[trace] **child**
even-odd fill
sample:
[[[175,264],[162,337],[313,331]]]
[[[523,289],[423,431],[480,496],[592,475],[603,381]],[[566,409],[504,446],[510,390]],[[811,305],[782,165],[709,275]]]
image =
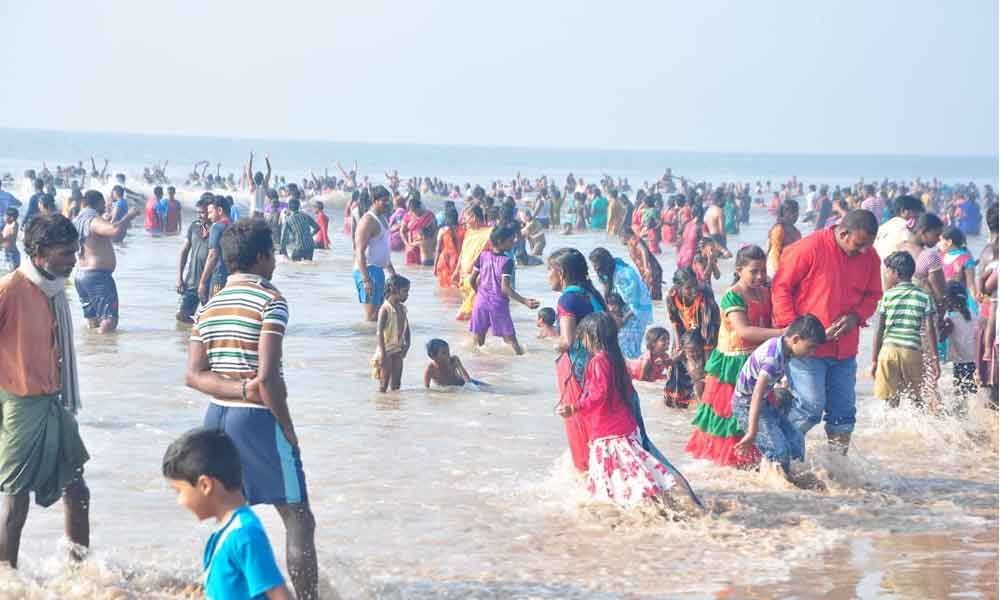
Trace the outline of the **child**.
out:
[[[385,286],[385,300],[378,313],[377,326],[377,349],[372,361],[373,377],[380,382],[379,391],[384,392],[388,389],[396,390],[400,389],[403,361],[410,347],[410,329],[404,304],[408,296],[411,281],[400,275],[395,275],[387,279]]]
[[[432,382],[442,386],[462,386],[468,383],[479,383],[472,379],[458,357],[450,355],[450,348],[446,341],[436,338],[430,340],[426,346],[428,356],[431,360],[425,368],[424,377],[425,387],[429,388]]]
[[[698,252],[694,257],[692,263],[692,267],[700,284],[710,292],[712,289],[712,280],[721,278],[721,274],[718,264],[718,258],[721,253],[721,249],[716,241],[709,237],[704,237],[699,240],[698,247]]]
[[[664,378],[666,369],[672,361],[668,354],[670,340],[669,331],[662,327],[651,327],[646,331],[644,340],[646,350],[639,359],[627,362],[631,377],[635,380],[651,382]]]
[[[953,383],[954,395],[957,401],[957,413],[965,414],[968,400],[977,394],[978,388],[975,379],[975,341],[977,337],[976,324],[968,305],[968,295],[964,285],[957,281],[949,281],[946,290],[946,303],[945,330],[948,343],[947,359],[953,363]]]
[[[642,236],[645,240],[648,250],[654,255],[663,253],[660,246],[660,212],[656,205],[656,194],[651,194],[644,199],[644,205],[642,209],[641,224],[641,228]]]
[[[207,542],[203,560],[205,595],[208,599],[246,598],[290,599],[291,595],[285,584],[263,526],[245,500],[242,491],[242,467],[237,450],[232,440],[222,431],[199,428],[187,432],[169,446],[163,458],[162,473],[177,494],[177,503],[188,509],[201,521],[213,517],[222,526],[212,534]]]
[[[732,399],[739,372],[754,349],[767,340],[782,335],[782,330],[771,328],[771,311],[770,294],[766,286],[766,255],[760,247],[750,245],[742,248],[736,253],[734,285],[721,297],[720,306],[722,315],[717,347],[713,349],[705,367],[706,377],[702,401],[692,422],[695,428],[684,450],[696,458],[708,459],[722,466],[744,466],[755,463],[754,457],[737,455],[733,448],[743,436],[732,410]]]
[[[556,317],[556,311],[550,307],[545,307],[538,310],[536,324],[538,328],[538,339],[555,338],[559,338],[559,332]]]
[[[732,399],[732,409],[740,429],[745,432],[743,436],[733,449],[737,455],[754,457],[759,460],[761,455],[781,466],[786,476],[794,483],[789,474],[791,460],[804,460],[805,447],[804,434],[791,424],[784,410],[774,402],[772,392],[775,386],[785,375],[787,361],[791,358],[802,358],[810,356],[815,349],[826,341],[825,329],[816,317],[807,314],[794,320],[783,335],[769,339],[754,350],[740,370]]]
[[[673,285],[666,300],[668,317],[675,329],[678,342],[688,330],[698,330],[705,343],[705,352],[709,352],[716,346],[720,320],[719,311],[710,290],[705,289],[699,282],[695,273],[691,267],[677,269],[673,278]]]
[[[18,220],[19,212],[15,207],[10,207],[6,210],[4,227],[0,231],[0,248],[3,252],[2,258],[0,258],[0,274],[4,274],[16,270],[20,264],[20,255],[16,243],[18,232]]]
[[[314,201],[315,211],[315,220],[320,229],[314,236],[314,241],[316,249],[329,249],[331,244],[328,231],[329,227],[329,218],[325,213],[323,201]]]
[[[510,312],[510,300],[513,299],[533,310],[538,308],[539,304],[537,300],[523,297],[513,288],[514,260],[507,254],[515,243],[516,231],[512,226],[496,226],[490,235],[491,248],[484,250],[476,261],[471,277],[471,285],[476,293],[470,325],[470,330],[474,335],[477,346],[483,346],[487,331],[492,330],[493,334],[504,339],[514,350],[517,355],[523,354],[523,349],[518,342]]]
[[[558,414],[566,419],[576,413],[585,421],[589,439],[587,489],[595,499],[611,501],[625,510],[648,500],[658,501],[676,484],[675,479],[664,465],[643,448],[639,426],[630,404],[634,391],[624,360],[617,343],[617,328],[611,316],[604,312],[588,314],[578,325],[576,340],[592,355],[585,367],[582,393],[574,404],[560,404]]]
[[[612,292],[606,296],[607,309],[618,326],[618,342],[623,355],[627,357],[638,357],[642,351],[643,332],[639,328],[625,326],[635,319],[635,315],[619,294]]]
[[[704,340],[697,330],[690,330],[683,335],[679,347],[679,351],[665,369],[666,382],[664,386],[663,397],[666,406],[672,408],[681,408],[686,409],[692,401],[698,402],[702,396],[704,387]]]
[[[876,313],[880,322],[876,328],[873,349],[872,375],[875,379],[874,398],[886,401],[893,407],[899,406],[900,395],[912,397],[917,405],[922,403],[920,392],[924,376],[924,360],[928,360],[929,384],[936,382],[941,372],[937,351],[929,351],[927,357],[922,350],[922,335],[925,331],[931,350],[937,347],[936,327],[933,320],[936,309],[933,301],[928,294],[910,281],[915,271],[915,261],[908,251],[898,251],[889,255],[884,262],[886,269],[885,278],[887,290],[879,302]],[[930,394],[932,402],[936,404],[936,394]]]

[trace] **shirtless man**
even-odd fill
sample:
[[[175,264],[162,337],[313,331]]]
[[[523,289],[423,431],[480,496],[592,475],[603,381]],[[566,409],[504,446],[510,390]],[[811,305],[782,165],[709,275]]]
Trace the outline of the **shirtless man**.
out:
[[[704,223],[708,231],[709,236],[713,238],[718,243],[722,250],[722,256],[728,258],[732,256],[731,252],[727,249],[724,221],[724,214],[723,207],[725,200],[721,190],[716,190],[711,197],[711,203],[704,216]]]
[[[112,275],[116,267],[116,257],[112,241],[120,237],[140,211],[139,206],[132,205],[121,220],[113,225],[101,216],[105,210],[105,200],[102,194],[94,189],[84,193],[83,207],[74,222],[80,236],[80,249],[74,283],[83,308],[83,313],[91,328],[97,328],[100,333],[108,333],[116,330],[119,319],[119,307],[117,290]]]
[[[364,319],[369,322],[375,322],[384,298],[386,271],[391,276],[396,275],[391,260],[389,241],[389,228],[385,215],[389,212],[391,193],[383,186],[375,186],[371,192],[371,208],[359,219],[355,232],[355,261],[353,274],[358,293],[359,301],[363,305]]]

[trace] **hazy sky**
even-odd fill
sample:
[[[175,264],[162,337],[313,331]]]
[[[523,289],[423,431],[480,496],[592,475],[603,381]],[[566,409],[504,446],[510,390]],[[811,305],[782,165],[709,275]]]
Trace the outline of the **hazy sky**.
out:
[[[359,1],[353,2],[121,1],[73,2],[0,0],[0,85],[0,126],[36,128],[417,143],[725,151],[995,155],[997,151],[997,16],[995,0],[811,0],[595,2],[577,1]]]

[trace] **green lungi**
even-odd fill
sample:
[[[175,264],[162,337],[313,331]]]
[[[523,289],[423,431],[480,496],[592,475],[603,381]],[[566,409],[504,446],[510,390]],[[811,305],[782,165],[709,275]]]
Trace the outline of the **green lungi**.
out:
[[[80,436],[77,422],[74,416],[61,405],[60,395],[16,396],[0,389],[0,495],[16,495],[34,491],[36,504],[45,507],[57,502],[68,483],[82,476],[83,466],[89,459],[89,455]]]

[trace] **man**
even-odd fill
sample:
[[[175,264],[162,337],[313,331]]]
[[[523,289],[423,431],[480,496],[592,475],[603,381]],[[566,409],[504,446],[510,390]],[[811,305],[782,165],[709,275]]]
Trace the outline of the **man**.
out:
[[[728,253],[723,206],[725,201],[724,196],[721,190],[717,190],[712,194],[710,206],[706,209],[703,220],[709,236],[715,240],[720,246],[724,253]]]
[[[36,217],[40,210],[40,203],[44,193],[45,184],[43,178],[36,178],[33,182],[34,193],[30,198],[22,220],[22,229],[26,230],[32,219]]]
[[[789,246],[783,253],[772,284],[773,322],[776,327],[785,327],[798,317],[810,313],[818,317],[827,329],[828,342],[818,348],[812,357],[790,360],[789,373],[796,402],[789,414],[790,421],[805,433],[825,417],[827,435],[831,443],[846,453],[855,422],[856,406],[855,387],[860,326],[873,315],[882,293],[879,258],[872,246],[879,224],[872,212],[853,209],[834,228],[817,232]]]
[[[881,197],[876,192],[875,186],[871,184],[866,184],[863,189],[864,189],[865,198],[862,202],[860,208],[871,212],[876,218],[877,222],[881,222],[883,213],[884,207]]]
[[[312,260],[315,248],[315,243],[313,237],[320,229],[315,220],[309,215],[300,211],[301,203],[297,195],[289,201],[288,206],[290,213],[285,220],[281,230],[280,245],[280,253],[293,261]]]
[[[176,198],[176,188],[173,186],[168,186],[166,204],[163,221],[163,233],[170,235],[175,235],[179,233],[182,225],[182,207],[180,203]]]
[[[203,196],[196,204],[198,218],[189,226],[181,253],[176,285],[177,293],[181,296],[176,316],[177,322],[192,323],[192,318],[199,305],[198,288],[205,268],[209,250],[208,236],[211,225],[208,219],[208,199]]]
[[[198,285],[198,296],[201,303],[206,304],[211,297],[219,290],[224,287],[228,273],[222,254],[222,237],[230,223],[224,197],[214,195],[209,192],[205,192],[200,199],[206,202],[208,219],[211,223],[208,238],[209,249],[205,264]]]
[[[149,233],[156,235],[160,234],[163,230],[163,226],[159,211],[160,204],[163,200],[163,188],[158,185],[153,188],[153,195],[148,198],[145,205],[144,216],[144,229]]]
[[[384,299],[384,290],[387,270],[390,276],[394,276],[395,272],[391,260],[389,241],[389,227],[385,217],[389,209],[391,194],[384,186],[375,186],[371,193],[371,208],[360,218],[355,231],[355,261],[353,274],[358,292],[359,301],[362,305],[365,321],[376,322],[378,311]]]
[[[111,190],[110,205],[106,206],[103,214],[106,221],[110,222],[113,226],[122,222],[129,211],[129,205],[125,195],[125,188],[120,185],[115,185]],[[121,243],[124,239],[127,233],[128,227],[125,227],[111,240],[116,243]]]
[[[287,391],[281,368],[282,344],[288,318],[288,308],[285,299],[270,281],[276,266],[270,227],[261,219],[243,219],[229,227],[222,237],[223,256],[231,273],[225,286],[199,312],[190,337],[187,385],[212,397],[203,422],[206,427],[224,431],[235,442],[243,467],[243,486],[248,504],[270,504],[275,506],[286,528],[286,552],[288,571],[298,598],[316,598],[318,570],[314,539],[315,522],[308,503],[306,485],[297,438],[287,404]]]
[[[71,314],[65,294],[65,282],[76,262],[78,234],[72,223],[61,214],[36,216],[25,230],[24,247],[27,258],[16,271],[0,279],[0,335],[4,349],[0,354],[0,494],[4,495],[0,515],[0,559],[16,568],[21,535],[29,508],[29,493],[34,492],[36,504],[47,508],[62,496],[65,512],[65,534],[72,544],[71,558],[79,560],[89,543],[89,491],[83,478],[83,466],[89,458],[74,416],[80,406]]]
[[[896,198],[893,208],[894,216],[879,227],[873,246],[882,261],[896,251],[905,250],[911,253],[915,259],[922,248],[915,236],[915,229],[917,220],[925,211],[923,203],[916,197],[909,195],[904,195]],[[887,271],[883,262],[882,267],[882,280],[883,288],[887,289],[886,283]]]
[[[131,207],[117,224],[110,223],[100,216],[105,213],[105,199],[99,191],[89,190],[84,194],[83,207],[74,222],[80,237],[80,263],[74,281],[89,327],[98,329],[101,334],[116,331],[119,319],[119,305],[117,289],[112,275],[117,266],[115,251],[111,241],[120,238],[140,211],[137,207]]]

